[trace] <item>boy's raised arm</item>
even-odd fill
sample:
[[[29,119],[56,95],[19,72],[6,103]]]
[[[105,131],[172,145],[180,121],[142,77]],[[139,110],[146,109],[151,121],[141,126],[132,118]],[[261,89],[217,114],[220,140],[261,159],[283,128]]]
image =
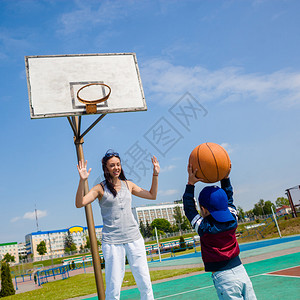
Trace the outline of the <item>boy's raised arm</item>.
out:
[[[192,221],[196,215],[199,215],[198,211],[197,211],[195,202],[194,197],[194,192],[195,186],[193,185],[187,184],[186,187],[185,192],[183,195],[183,201],[185,214],[189,221],[192,223]]]
[[[236,215],[237,214],[236,210],[236,206],[233,203],[233,189],[230,180],[229,176],[228,178],[221,179],[221,188],[226,192],[228,200],[228,207],[232,208],[233,210],[229,210]],[[233,211],[234,209],[236,211]]]
[[[187,183],[185,192],[183,196],[183,200],[184,210],[186,216],[190,222],[192,226],[201,237],[204,234],[202,226],[203,222],[203,219],[199,214],[196,208],[196,206],[194,196],[194,190],[195,186]]]

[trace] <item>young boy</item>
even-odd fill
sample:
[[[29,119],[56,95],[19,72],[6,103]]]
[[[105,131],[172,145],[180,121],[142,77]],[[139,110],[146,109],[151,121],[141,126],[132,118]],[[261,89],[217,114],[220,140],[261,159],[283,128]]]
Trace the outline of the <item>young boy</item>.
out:
[[[200,236],[202,258],[205,266],[205,271],[212,272],[212,277],[219,299],[256,299],[252,284],[239,257],[239,246],[235,234],[237,226],[237,213],[236,208],[233,204],[233,190],[229,178],[221,179],[221,188],[214,186],[207,186],[199,194],[199,202],[201,213],[201,217],[198,213],[194,199],[194,184],[201,180],[195,176],[197,170],[192,171],[192,166],[188,165],[188,183],[183,197],[184,211],[191,224]]]

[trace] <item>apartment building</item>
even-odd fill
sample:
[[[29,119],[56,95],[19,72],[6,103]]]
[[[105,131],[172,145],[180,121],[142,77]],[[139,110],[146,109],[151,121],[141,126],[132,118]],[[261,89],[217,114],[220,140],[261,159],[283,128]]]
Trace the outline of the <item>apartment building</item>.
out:
[[[61,257],[64,253],[64,249],[65,239],[68,234],[72,235],[73,240],[76,245],[78,252],[81,246],[85,246],[86,242],[86,238],[88,235],[88,228],[80,226],[72,226],[71,228],[65,229],[46,231],[41,231],[30,233],[25,236],[26,250],[28,256],[33,258],[34,261],[42,259],[41,255],[37,252],[37,246],[41,241],[45,241],[47,252],[43,257],[43,259],[47,259],[54,257]],[[102,235],[102,231],[103,225],[98,225],[100,226],[95,226],[96,236],[99,241],[101,241]]]
[[[167,220],[172,224],[176,223],[175,222],[174,215],[175,211],[175,207],[179,207],[182,215],[184,216],[183,205],[180,200],[179,202],[169,203],[164,203],[153,205],[149,205],[137,207],[132,208],[133,213],[139,225],[142,220],[144,226],[148,220],[148,224],[151,224],[153,220],[159,218],[163,218]]]
[[[10,255],[14,256],[15,260],[15,263],[19,263],[18,242],[10,242],[8,243],[4,243],[0,244],[0,260],[2,260],[4,258],[5,254],[9,253]]]
[[[20,256],[22,257],[27,256],[26,245],[25,243],[18,243],[18,254],[19,258]]]

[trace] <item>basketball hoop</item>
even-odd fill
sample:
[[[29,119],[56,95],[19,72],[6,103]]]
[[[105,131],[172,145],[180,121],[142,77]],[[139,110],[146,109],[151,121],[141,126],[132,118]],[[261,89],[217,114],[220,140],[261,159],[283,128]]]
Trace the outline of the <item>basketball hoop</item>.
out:
[[[89,114],[93,114],[97,113],[97,104],[105,101],[108,99],[111,93],[111,88],[107,85],[103,83],[92,83],[90,84],[84,85],[84,86],[80,88],[77,92],[77,96],[78,100],[86,105],[86,113]],[[79,96],[80,91],[81,91],[84,89],[90,87],[88,86],[93,86],[95,85],[100,85],[108,88],[109,89],[109,93],[105,96],[99,99],[91,100],[84,99]]]
[[[84,160],[83,145],[83,137],[108,113],[146,111],[147,107],[135,53],[96,53],[94,54],[48,55],[25,56],[25,62],[28,88],[30,115],[32,119],[41,118],[67,117],[74,134],[74,140],[78,161]],[[97,244],[92,208],[90,204],[85,207],[86,218],[90,238],[93,263],[98,299],[105,300],[105,290],[102,276],[101,265]],[[81,133],[81,116],[87,114],[101,114],[85,131]],[[84,194],[89,192],[88,184],[84,184]],[[112,95],[110,86],[114,89]],[[109,83],[109,87],[104,82]]]

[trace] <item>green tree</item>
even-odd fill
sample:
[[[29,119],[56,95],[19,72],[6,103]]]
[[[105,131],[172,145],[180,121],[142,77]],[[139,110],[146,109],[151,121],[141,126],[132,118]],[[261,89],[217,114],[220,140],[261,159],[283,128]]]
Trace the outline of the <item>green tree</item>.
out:
[[[244,219],[245,217],[245,213],[242,207],[238,206],[237,208],[238,216],[239,219]]]
[[[158,219],[154,219],[151,224],[151,227],[154,228],[155,228],[156,226],[157,230],[162,231],[166,233],[166,232],[170,232],[171,228],[171,225],[169,221],[165,219],[161,218],[156,218]]]
[[[68,233],[66,237],[65,238],[64,244],[64,248],[71,248],[71,245],[74,244],[73,238],[69,231],[68,232]]]
[[[186,230],[191,229],[191,225],[187,217],[185,216],[183,216],[183,219],[182,230]]]
[[[88,235],[84,238],[86,238],[86,242],[85,247],[86,249],[90,249],[91,247],[89,236]]]
[[[77,248],[75,243],[73,243],[70,248],[70,251],[73,252],[77,251]]]
[[[176,206],[174,209],[174,214],[173,216],[175,220],[176,224],[176,226],[171,226],[171,231],[173,232],[181,230],[187,230],[191,228],[190,222],[189,221],[185,215],[182,215],[181,210],[179,206]]]
[[[173,224],[171,224],[170,232],[178,232],[179,230],[179,228],[177,224],[175,223]]]
[[[151,226],[148,222],[148,219],[146,222],[146,228],[145,237],[151,237],[152,235],[152,230]]]
[[[15,291],[12,280],[11,275],[9,264],[3,259],[1,263],[1,284],[0,297],[4,297],[12,295],[16,294],[15,293]]]
[[[77,250],[76,244],[75,244],[72,236],[68,230],[68,233],[66,237],[65,238],[64,244],[65,250],[66,253],[71,252],[73,252]]]
[[[260,199],[259,202],[254,205],[253,212],[254,215],[257,216],[269,215],[272,214],[272,210],[271,207],[273,207],[274,212],[275,210],[275,206],[270,200],[266,201],[265,201],[262,199]]]
[[[258,216],[263,215],[265,215],[264,208],[265,203],[263,199],[260,199],[260,201],[254,205],[253,211],[254,215]]]
[[[164,235],[166,233],[161,230],[157,229],[157,235],[160,236]],[[154,228],[151,233],[151,235],[155,237],[156,236],[155,229],[156,228]]]
[[[38,255],[43,255],[47,253],[47,249],[45,241],[41,241],[37,246],[37,252],[40,254]]]
[[[12,255],[8,253],[7,252],[4,256],[3,260],[7,262],[15,262],[15,257]]]
[[[285,205],[289,206],[290,204],[288,199],[283,197],[278,197],[276,201],[275,202],[277,208],[281,207],[281,206]]]
[[[27,255],[19,255],[19,260],[20,262],[25,261],[29,262],[27,260]]]
[[[88,235],[85,236],[86,242],[86,243],[84,247],[86,249],[91,249],[91,245],[90,240]],[[101,243],[97,238],[97,244],[98,248],[101,247]],[[75,243],[74,245],[76,246]]]
[[[146,229],[144,225],[142,219],[140,222],[140,227],[139,225],[140,231],[143,237],[146,237]]]
[[[272,202],[268,200],[269,201],[265,201],[262,199],[260,199],[260,201],[254,205],[253,211],[254,215],[258,216],[263,215],[268,215],[272,213],[271,207],[273,207],[273,208],[275,212],[275,206]]]
[[[178,227],[179,231],[184,230],[182,227],[183,223],[184,223],[184,219],[183,217],[179,206],[177,206],[174,208],[174,212],[173,216],[175,220],[175,222]]]
[[[245,215],[249,218],[250,218],[254,216],[253,210],[252,209],[247,211],[246,210]]]
[[[274,213],[276,209],[275,206],[272,202],[268,200],[268,201],[265,202],[264,209],[265,214],[268,215],[272,214],[272,210],[271,207],[273,207]]]

